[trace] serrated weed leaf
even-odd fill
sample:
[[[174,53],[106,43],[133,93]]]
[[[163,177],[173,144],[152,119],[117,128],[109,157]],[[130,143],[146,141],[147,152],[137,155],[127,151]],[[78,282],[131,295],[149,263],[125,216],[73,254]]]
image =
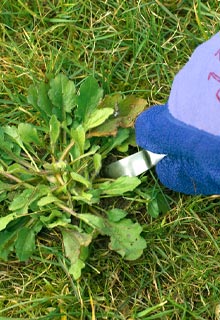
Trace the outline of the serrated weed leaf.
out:
[[[38,100],[38,91],[36,86],[35,85],[31,85],[28,89],[28,93],[27,98],[28,103],[32,105],[35,109],[35,110],[39,111],[40,110],[37,102]]]
[[[73,195],[71,198],[71,199],[85,204],[85,203],[91,205],[96,202],[96,199],[93,198],[93,194],[88,192],[81,191],[81,192],[79,195],[75,188],[72,188],[71,191]]]
[[[150,200],[147,206],[147,208],[148,212],[151,217],[156,218],[159,216],[160,210],[158,204],[157,199],[153,199],[151,200]]]
[[[74,142],[78,147],[81,156],[84,152],[85,145],[86,139],[86,134],[85,130],[82,125],[79,125],[78,127],[74,129],[72,128],[70,133],[72,138]]]
[[[166,199],[165,195],[161,194],[163,193],[158,193],[157,198],[157,200],[160,212],[164,214],[165,214],[170,210],[170,206],[167,199]]]
[[[117,134],[114,138],[113,136],[108,138],[108,139],[103,146],[101,146],[100,154],[101,152],[103,156],[106,156],[109,152],[115,148],[116,148],[126,141],[128,138],[130,133],[129,129],[125,129],[120,128],[117,132]]]
[[[105,228],[105,220],[100,216],[94,216],[93,214],[87,213],[83,213],[78,215],[80,219],[89,225],[93,228],[100,230],[102,232],[104,232]]]
[[[89,234],[83,232],[79,229],[74,230],[62,229],[63,242],[65,250],[65,253],[71,264],[69,271],[73,276],[76,281],[81,275],[81,271],[83,267],[84,268],[85,264],[83,260],[83,255],[81,255],[81,251],[83,251],[83,247],[88,247],[91,242],[92,238],[93,237]]]
[[[16,143],[12,137],[5,132],[5,127],[0,127],[0,140],[1,158],[2,160],[9,164],[14,160],[14,156],[20,156],[21,147]]]
[[[57,115],[52,115],[52,116],[49,122],[49,128],[50,140],[52,151],[53,154],[54,152],[55,146],[58,139],[60,135],[60,129],[61,125],[56,116]]]
[[[103,124],[94,128],[89,132],[89,136],[92,137],[97,137],[116,136],[118,131],[118,121],[115,121],[117,120],[111,118]]]
[[[99,107],[103,110],[108,106],[112,106],[114,111],[112,116],[107,119],[105,123],[95,127],[90,133],[91,136],[116,136],[119,128],[133,128],[135,120],[140,113],[146,108],[147,102],[146,100],[133,96],[129,96],[123,99],[120,95],[116,95],[110,96],[105,97]]]
[[[145,239],[141,237],[142,228],[138,223],[134,223],[129,219],[124,219],[118,222],[110,222],[109,230],[109,234],[111,241],[109,245],[109,248],[119,253],[123,257],[128,260],[135,260],[142,255],[143,251],[146,247],[146,243]]]
[[[26,154],[31,161],[34,166],[36,171],[40,171],[39,170],[32,156],[28,151],[25,146],[20,135],[17,127],[13,126],[5,126],[4,128],[4,132],[10,137],[11,137],[14,142],[22,149],[23,149]],[[13,155],[11,155],[11,156],[13,160]]]
[[[91,182],[87,179],[81,175],[75,172],[71,172],[70,174],[72,179],[73,179],[73,181],[77,182],[83,185],[88,188],[92,187],[91,186]]]
[[[41,215],[40,220],[44,225],[45,226],[50,229],[57,227],[63,226],[61,227],[66,227],[70,224],[71,224],[71,218],[66,216],[68,215],[58,210],[52,210],[49,216],[42,216]]]
[[[118,114],[116,118],[120,119],[120,126],[125,128],[129,127],[133,127],[135,121],[138,115],[145,109],[147,105],[147,101],[144,99],[138,98],[134,96],[127,96],[127,97],[119,102],[118,107]]]
[[[8,258],[8,255],[14,250],[15,240],[17,236],[17,231],[9,231],[5,230],[1,232],[0,233],[0,258],[7,262]]]
[[[105,182],[100,185],[100,189],[101,189],[103,194],[110,195],[121,195],[129,191],[133,191],[141,182],[139,178],[135,177],[122,176],[117,179],[113,181],[107,181]]]
[[[135,147],[137,146],[136,143],[135,131],[134,128],[131,128],[129,131],[129,137],[120,145],[119,145],[116,147],[118,151],[123,153],[128,152],[129,148],[129,146]]]
[[[43,185],[40,185],[34,188],[26,189],[19,193],[15,195],[10,205],[9,206],[9,210],[12,211],[13,211],[20,215],[28,212],[28,209],[33,202],[40,198],[44,195],[48,193],[48,187]]]
[[[93,163],[95,174],[96,175],[100,172],[102,165],[102,158],[101,154],[97,153],[93,155]]]
[[[28,144],[32,143],[36,145],[42,145],[42,142],[38,134],[36,127],[34,127],[34,125],[27,123],[20,123],[18,126],[18,132],[21,138],[22,142]]]
[[[55,107],[56,107],[64,112],[70,113],[76,104],[75,87],[73,81],[69,80],[66,76],[62,74],[58,74],[55,78],[50,81],[50,88],[48,92],[49,97]]]
[[[117,93],[110,95],[106,95],[101,102],[98,107],[99,109],[108,108],[113,108],[114,110],[114,115],[115,117],[118,116],[118,107],[120,102],[123,98],[122,94],[118,93]]]
[[[31,256],[35,249],[35,234],[34,230],[26,227],[23,227],[23,228],[19,230],[17,234],[17,238],[15,244],[15,248],[17,256],[18,257],[20,261],[25,261]]]
[[[113,114],[114,110],[114,109],[109,108],[105,108],[105,109],[98,110],[94,110],[91,114],[89,118],[86,118],[86,120],[84,126],[86,130],[87,131],[100,125],[106,121],[109,117],[109,116]]]
[[[110,218],[111,219],[99,216],[99,217],[90,214],[79,214],[79,218],[86,223],[92,227],[98,230],[100,234],[109,236],[111,241],[109,245],[110,249],[115,251],[123,257],[128,260],[134,260],[140,257],[146,247],[146,243],[145,239],[141,236],[142,228],[140,224],[132,222],[132,220],[128,219],[120,218],[119,221],[111,221],[113,220],[117,220],[115,211]],[[125,212],[121,213],[117,212],[122,216],[120,217],[125,216]]]
[[[33,189],[25,189],[24,191],[15,196],[13,200],[9,206],[9,210],[11,211],[15,211],[16,213],[23,214],[28,212],[28,208],[31,201],[31,197],[33,194]]]
[[[101,111],[102,110],[106,108],[110,108],[113,109],[113,116],[107,121],[103,124],[101,124],[90,132],[90,136],[95,136],[99,137],[104,136],[116,136],[118,130],[119,122],[117,116],[118,118],[118,107],[119,103],[122,99],[122,95],[118,93],[117,94],[111,95],[106,95],[101,102],[98,107]]]
[[[80,87],[79,94],[79,96],[77,96],[77,109],[75,114],[77,119],[81,120],[83,123],[89,119],[92,113],[97,107],[103,96],[103,92],[102,88],[100,88],[97,81],[91,76],[87,78],[86,78]]]
[[[75,263],[71,263],[71,265],[69,269],[69,273],[72,275],[75,280],[78,280],[81,276],[82,270],[85,266],[85,263],[80,259],[78,259]]]
[[[120,221],[121,220],[125,217],[127,216],[127,212],[124,210],[116,208],[112,209],[107,212],[107,214],[109,221],[116,222]]]
[[[18,128],[17,128],[14,126],[6,126],[3,128],[5,133],[13,139],[19,146],[20,147],[23,149],[24,147],[22,140],[19,133]]]
[[[6,216],[0,218],[0,231],[4,230],[10,222],[17,218],[17,217],[16,213],[13,213],[9,214]]]
[[[129,136],[130,131],[128,130],[130,129],[124,129],[120,128],[118,131],[117,136],[113,138],[112,139],[112,148],[111,150],[116,147],[121,145]]]
[[[52,113],[53,105],[50,99],[49,98],[48,94],[49,88],[50,88],[48,83],[45,83],[43,82],[39,84],[38,89],[38,95],[37,104],[41,114],[45,114],[45,117],[49,120]]]
[[[38,204],[39,207],[43,207],[49,204],[56,202],[60,202],[60,200],[56,197],[52,195],[48,195],[44,197],[43,197],[39,200],[37,204]]]
[[[46,122],[44,123],[48,123],[49,121],[50,116],[52,112],[51,102],[47,94],[46,86],[45,84],[42,84],[38,86],[38,87],[34,85],[31,85],[28,90],[28,94],[27,99],[28,103],[32,105],[36,111],[38,111],[40,118]]]

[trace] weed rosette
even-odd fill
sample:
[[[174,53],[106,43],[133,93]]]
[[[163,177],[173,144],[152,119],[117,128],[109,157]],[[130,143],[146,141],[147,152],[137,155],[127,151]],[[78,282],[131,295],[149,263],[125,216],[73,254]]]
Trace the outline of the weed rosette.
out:
[[[127,97],[117,94],[103,98],[103,91],[93,77],[89,77],[84,80],[77,92],[73,82],[63,75],[59,74],[48,82],[29,87],[27,103],[33,107],[35,123],[20,123],[16,126],[7,125],[0,127],[0,146],[1,152],[0,175],[0,200],[5,206],[5,215],[0,218],[0,258],[8,260],[11,252],[15,252],[20,261],[26,261],[34,252],[36,235],[44,228],[51,229],[55,228],[61,231],[65,253],[70,263],[69,271],[75,280],[79,278],[86,259],[88,255],[88,248],[94,238],[98,235],[104,235],[110,237],[109,248],[117,252],[126,259],[131,260],[137,259],[142,253],[147,243],[141,235],[142,229],[141,225],[126,217],[128,212],[119,208],[105,210],[97,206],[102,198],[121,196],[134,190],[142,182],[136,177],[123,177],[113,180],[101,177],[100,173],[102,162],[111,150],[118,147],[126,150],[133,138],[134,133],[132,128],[135,117],[146,106],[146,101],[132,96]]]

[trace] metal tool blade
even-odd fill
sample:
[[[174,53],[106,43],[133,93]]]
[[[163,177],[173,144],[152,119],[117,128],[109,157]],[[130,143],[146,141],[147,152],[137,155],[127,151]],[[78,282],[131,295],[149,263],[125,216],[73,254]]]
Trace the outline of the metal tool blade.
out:
[[[117,178],[121,176],[137,176],[155,166],[161,159],[165,157],[165,155],[163,154],[157,154],[146,150],[142,150],[142,151],[136,153],[122,159],[118,161],[112,163],[104,168],[104,175],[111,178]]]

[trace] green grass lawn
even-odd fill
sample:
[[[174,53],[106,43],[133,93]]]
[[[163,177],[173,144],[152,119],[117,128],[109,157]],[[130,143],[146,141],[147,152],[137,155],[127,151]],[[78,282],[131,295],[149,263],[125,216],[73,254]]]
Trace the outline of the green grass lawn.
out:
[[[107,249],[105,238],[97,238],[92,246],[89,258],[81,278],[76,281],[72,280],[62,253],[62,242],[59,234],[54,231],[42,233],[37,240],[37,249],[32,258],[23,264],[13,258],[8,262],[0,261],[0,319],[58,319],[62,320],[81,319],[130,319],[198,319],[202,320],[220,319],[220,208],[220,200],[219,196],[203,197],[186,196],[172,192],[160,185],[153,169],[143,180],[142,191],[150,189],[161,190],[169,203],[170,211],[153,219],[149,214],[145,203],[135,192],[129,198],[112,199],[112,208],[117,200],[122,207],[127,209],[130,215],[144,226],[143,235],[147,242],[147,247],[139,260],[130,262],[124,260],[117,254]],[[153,1],[115,0],[88,1],[52,0],[44,1],[2,0],[0,4],[0,46],[1,50],[0,61],[0,125],[9,124],[17,124],[22,121],[34,122],[31,106],[27,108],[25,101],[28,86],[62,72],[75,82],[76,86],[88,75],[94,75],[107,94],[118,92],[135,95],[146,99],[149,105],[162,104],[167,101],[174,75],[186,63],[194,48],[219,30],[220,8],[218,1],[180,0]]]

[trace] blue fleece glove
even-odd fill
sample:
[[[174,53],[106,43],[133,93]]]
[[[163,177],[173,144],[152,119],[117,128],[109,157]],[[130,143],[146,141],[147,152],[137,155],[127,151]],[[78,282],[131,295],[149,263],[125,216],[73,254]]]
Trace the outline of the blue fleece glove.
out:
[[[159,178],[164,185],[173,190],[187,194],[201,194],[205,195],[220,194],[220,32],[210,39],[196,48],[187,64],[179,71],[174,80],[168,101],[165,105],[152,107],[140,114],[136,121],[136,138],[137,144],[143,148],[156,153],[168,155],[157,164],[156,169]]]

